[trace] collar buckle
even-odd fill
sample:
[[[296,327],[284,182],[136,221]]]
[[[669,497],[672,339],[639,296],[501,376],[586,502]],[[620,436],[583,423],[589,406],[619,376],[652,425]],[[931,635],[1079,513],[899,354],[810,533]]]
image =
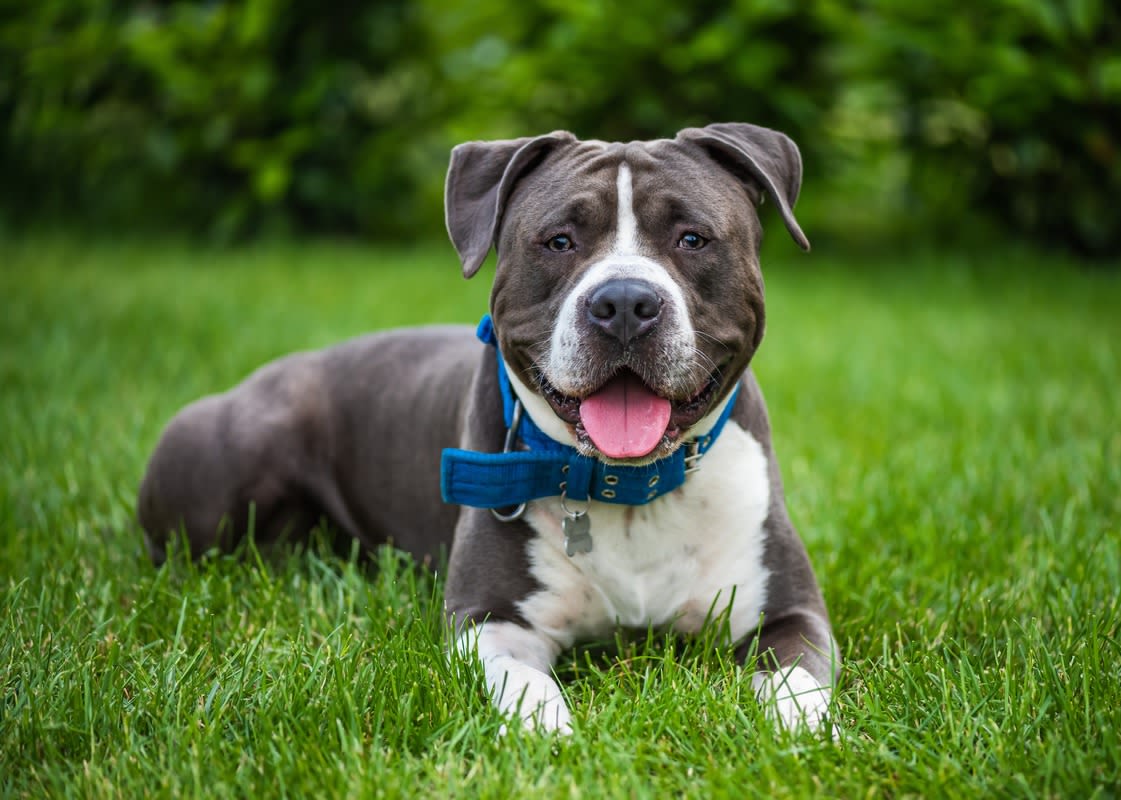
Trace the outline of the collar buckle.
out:
[[[700,449],[700,440],[693,440],[687,444],[687,453],[684,458],[685,466],[684,474],[687,476],[700,470],[701,466],[700,461],[704,454]]]

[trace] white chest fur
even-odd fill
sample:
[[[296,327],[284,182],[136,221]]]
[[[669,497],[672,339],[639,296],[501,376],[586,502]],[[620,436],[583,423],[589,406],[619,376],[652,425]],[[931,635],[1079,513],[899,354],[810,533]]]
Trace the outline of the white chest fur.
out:
[[[646,505],[631,507],[593,502],[589,510],[594,548],[589,554],[565,555],[559,501],[552,499],[532,503],[525,517],[538,533],[529,549],[531,572],[543,587],[521,602],[519,608],[531,627],[550,637],[561,647],[609,633],[616,626],[667,626],[684,633],[697,633],[709,617],[720,620],[725,613],[732,641],[738,641],[757,626],[765,603],[768,573],[763,564],[764,528],[770,498],[766,457],[757,439],[729,420],[719,440],[704,457],[700,471],[690,476],[683,487]]]

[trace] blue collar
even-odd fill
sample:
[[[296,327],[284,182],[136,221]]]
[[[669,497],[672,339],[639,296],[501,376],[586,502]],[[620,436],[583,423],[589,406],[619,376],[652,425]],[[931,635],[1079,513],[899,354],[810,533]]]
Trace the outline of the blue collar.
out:
[[[441,491],[445,502],[481,508],[506,508],[544,497],[560,496],[576,501],[593,500],[624,505],[642,505],[681,486],[689,474],[699,468],[699,461],[717,439],[731,413],[738,387],[710,432],[684,444],[669,456],[644,466],[625,466],[608,464],[580,454],[576,448],[559,443],[543,433],[527,414],[522,413],[498,349],[492,321],[488,315],[482,319],[476,335],[485,343],[494,346],[505,420],[508,431],[506,453],[485,453],[449,448],[443,450],[441,466]],[[512,450],[515,436],[527,449]]]

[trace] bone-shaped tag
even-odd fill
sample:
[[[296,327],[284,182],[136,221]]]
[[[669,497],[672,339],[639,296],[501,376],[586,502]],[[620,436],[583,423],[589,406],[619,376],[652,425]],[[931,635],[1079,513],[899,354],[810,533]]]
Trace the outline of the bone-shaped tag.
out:
[[[578,553],[587,553],[593,550],[593,542],[590,531],[590,518],[586,512],[575,515],[565,516],[562,523],[562,529],[565,535],[565,552],[571,558]]]

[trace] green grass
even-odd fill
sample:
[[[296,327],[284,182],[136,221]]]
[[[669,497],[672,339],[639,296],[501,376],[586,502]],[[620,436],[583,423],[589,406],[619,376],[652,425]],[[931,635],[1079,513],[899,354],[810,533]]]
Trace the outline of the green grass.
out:
[[[727,656],[694,642],[631,635],[613,652],[581,649],[558,666],[577,722],[572,739],[559,741],[516,732],[502,739],[473,666],[444,658],[439,578],[417,571],[390,552],[372,570],[313,546],[267,562],[254,555],[152,569],[133,518],[134,491],[161,427],[177,408],[200,394],[225,388],[270,357],[395,324],[475,320],[486,306],[486,278],[463,283],[449,246],[403,252],[325,243],[211,251],[168,242],[110,242],[41,236],[0,243],[0,786],[7,796],[187,796],[630,797],[1117,796],[1121,791],[1121,282],[1118,276],[1017,249],[855,258],[779,247],[767,263],[769,330],[755,365],[768,397],[791,508],[821,579],[847,664],[835,709],[845,732],[840,742],[777,734],[762,722],[748,683]]]

